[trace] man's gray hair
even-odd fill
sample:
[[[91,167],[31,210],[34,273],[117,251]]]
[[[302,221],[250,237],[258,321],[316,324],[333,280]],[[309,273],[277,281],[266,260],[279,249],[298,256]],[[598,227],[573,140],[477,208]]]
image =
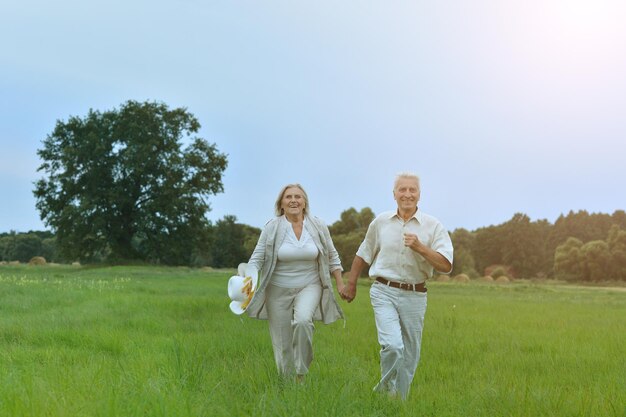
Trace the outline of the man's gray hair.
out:
[[[401,179],[410,179],[415,180],[417,181],[418,189],[419,190],[421,189],[420,184],[420,178],[415,174],[411,172],[405,171],[404,171],[397,174],[394,181],[394,185],[393,189],[396,190],[398,182]]]
[[[307,193],[301,185],[297,183],[292,184],[288,184],[283,187],[279,193],[277,199],[275,203],[275,215],[278,217],[285,213],[281,207],[282,199],[285,193],[288,188],[297,188],[301,190],[305,202],[305,206],[302,213],[306,216],[309,211],[309,202]]]

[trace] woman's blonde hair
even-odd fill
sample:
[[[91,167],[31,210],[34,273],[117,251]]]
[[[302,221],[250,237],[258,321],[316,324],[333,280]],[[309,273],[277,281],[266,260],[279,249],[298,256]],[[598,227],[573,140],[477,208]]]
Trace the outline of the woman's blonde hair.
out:
[[[297,183],[292,184],[288,184],[283,187],[279,193],[277,199],[275,203],[275,214],[277,217],[282,215],[285,213],[281,207],[282,199],[284,196],[284,194],[288,188],[297,188],[301,190],[304,198],[305,204],[303,211],[303,215],[307,215],[309,210],[309,202],[307,193],[301,185]]]

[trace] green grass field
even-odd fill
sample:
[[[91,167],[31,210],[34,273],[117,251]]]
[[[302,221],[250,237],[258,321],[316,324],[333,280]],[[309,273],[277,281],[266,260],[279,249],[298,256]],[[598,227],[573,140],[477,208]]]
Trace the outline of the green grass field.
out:
[[[498,285],[431,283],[421,360],[409,399],[403,402],[372,393],[379,374],[378,348],[366,280],[362,280],[355,303],[342,305],[349,320],[329,325],[316,324],[315,357],[307,382],[302,386],[280,380],[275,370],[267,323],[231,314],[225,289],[230,272],[211,272],[183,268],[115,267],[111,268],[0,266],[0,416],[346,416],[626,416],[626,291],[526,284]]]

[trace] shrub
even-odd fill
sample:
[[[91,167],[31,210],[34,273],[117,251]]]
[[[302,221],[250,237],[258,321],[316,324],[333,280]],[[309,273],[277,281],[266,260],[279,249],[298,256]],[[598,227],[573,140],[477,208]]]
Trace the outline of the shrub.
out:
[[[488,275],[495,279],[500,278],[498,277],[505,276],[505,278],[508,274],[504,267],[500,266],[497,267],[491,271],[491,273],[485,275]]]

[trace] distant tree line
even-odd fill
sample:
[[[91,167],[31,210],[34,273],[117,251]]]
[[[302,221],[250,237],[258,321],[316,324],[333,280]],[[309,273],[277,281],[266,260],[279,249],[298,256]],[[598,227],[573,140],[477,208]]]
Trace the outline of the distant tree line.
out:
[[[6,233],[0,233],[0,261],[10,261],[27,262],[32,258],[36,256],[44,256],[46,260],[53,261],[57,261],[56,246],[56,240],[52,232],[44,231],[32,231],[25,233],[18,233],[13,231]]]
[[[245,262],[251,255],[260,234],[260,229],[237,222],[237,217],[227,214],[223,219],[217,220],[214,225],[210,220],[203,232],[199,245],[194,248],[187,254],[178,258],[165,257],[152,259],[146,259],[141,257],[131,258],[127,257],[123,261],[109,259],[105,257],[93,257],[86,261],[92,263],[149,263],[169,265],[182,265],[198,267],[207,266],[219,268],[236,266],[241,262]],[[78,258],[68,258],[58,250],[58,243],[54,233],[47,231],[32,231],[25,233],[18,233],[12,231],[8,233],[0,233],[0,261],[9,262],[15,261],[26,263],[36,256],[44,257],[47,262],[68,263],[81,260]],[[138,251],[142,243],[137,238],[133,243]],[[166,254],[173,253],[169,249]]]
[[[527,215],[518,212],[508,221],[499,225],[480,228],[472,232],[462,228],[454,230],[451,235],[455,251],[452,275],[464,273],[472,278],[488,275],[505,274],[512,278],[554,278],[571,281],[626,280],[626,212],[619,210],[612,214],[592,213],[583,210],[562,215],[552,224],[546,220],[531,221]],[[258,240],[261,229],[237,222],[236,216],[227,215],[214,223],[209,222],[203,232],[201,242],[187,254],[179,258],[135,259],[141,261],[171,265],[208,266],[219,268],[226,267],[230,268],[248,260]],[[0,234],[0,261],[15,261],[26,262],[34,256],[42,256],[53,262],[70,262],[77,259],[64,257],[57,249],[57,240],[52,232],[39,232],[17,233],[13,232]],[[345,270],[349,269],[368,228],[375,215],[370,208],[366,207],[358,211],[353,207],[342,212],[339,220],[328,226]],[[112,262],[102,257],[91,262]],[[137,240],[133,243],[141,248],[141,241]]]
[[[500,225],[481,228],[471,232],[465,229],[456,229],[451,233],[455,254],[453,274],[464,273],[471,277],[486,275],[495,266],[503,266],[511,277],[530,278],[554,277],[559,279],[581,281],[618,280],[626,280],[626,212],[618,210],[612,214],[592,213],[582,210],[577,212],[570,211],[567,215],[560,215],[553,225],[546,220],[530,221],[529,217],[522,213],[517,213],[508,221]]]

